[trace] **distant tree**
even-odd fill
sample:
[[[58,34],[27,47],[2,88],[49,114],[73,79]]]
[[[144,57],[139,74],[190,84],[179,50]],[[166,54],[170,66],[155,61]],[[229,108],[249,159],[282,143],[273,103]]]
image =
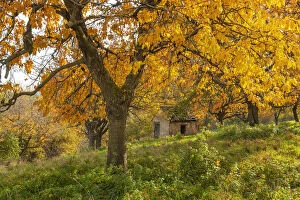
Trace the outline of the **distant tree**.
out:
[[[85,121],[86,133],[87,137],[89,141],[89,147],[93,149],[98,149],[102,146],[101,145],[102,136],[107,132],[108,128],[108,121],[105,119],[95,118],[91,118],[93,119],[88,119]]]
[[[63,153],[67,153],[76,152],[78,143],[82,138],[79,134],[79,128],[75,127],[69,128],[67,123],[60,123],[54,122],[51,116],[43,117],[42,113],[33,105],[34,100],[27,97],[22,97],[10,110],[0,115],[0,124],[1,130],[0,137],[7,135],[12,135],[8,137],[15,137],[18,139],[19,153],[18,157],[22,160],[26,160],[30,161],[37,158],[46,156],[47,157],[57,156]],[[52,147],[50,147],[52,143]]]
[[[300,98],[298,98],[295,102],[292,108],[294,118],[296,122],[299,122],[299,117],[297,111],[300,100]]]

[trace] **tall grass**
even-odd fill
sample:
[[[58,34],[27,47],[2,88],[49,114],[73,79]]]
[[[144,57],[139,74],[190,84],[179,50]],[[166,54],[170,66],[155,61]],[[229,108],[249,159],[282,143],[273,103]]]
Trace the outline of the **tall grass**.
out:
[[[197,135],[185,137],[173,137],[136,142],[128,144],[128,169],[126,173],[116,167],[105,170],[105,160],[106,154],[105,150],[89,152],[26,164],[14,165],[0,168],[0,199],[297,199],[299,193],[300,168],[299,157],[300,153],[299,144],[299,123],[289,122],[278,126],[263,125],[252,128],[242,124],[226,126],[214,132],[206,130]]]

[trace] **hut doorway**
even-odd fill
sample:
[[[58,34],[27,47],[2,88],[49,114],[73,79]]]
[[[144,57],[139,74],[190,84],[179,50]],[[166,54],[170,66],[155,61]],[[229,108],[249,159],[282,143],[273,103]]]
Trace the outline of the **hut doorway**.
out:
[[[160,136],[160,123],[159,122],[155,122],[154,125],[154,137],[157,138]]]
[[[183,135],[185,135],[186,131],[186,125],[185,124],[181,124],[180,127],[180,133]]]

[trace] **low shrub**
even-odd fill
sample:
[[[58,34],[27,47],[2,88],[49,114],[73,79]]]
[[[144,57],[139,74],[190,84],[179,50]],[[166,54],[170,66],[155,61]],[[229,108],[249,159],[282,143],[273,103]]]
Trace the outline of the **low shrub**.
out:
[[[220,163],[222,158],[214,148],[209,148],[207,143],[203,143],[197,147],[199,148],[190,148],[183,157],[179,165],[179,172],[182,180],[189,182],[193,184],[200,183],[203,189],[216,184],[216,182],[220,176]]]
[[[235,165],[232,170],[227,176],[225,180],[222,184],[223,190],[230,194],[234,194],[240,196],[244,199],[296,199],[297,194],[296,189],[300,187],[299,174],[300,166],[296,164],[289,163],[289,162],[277,159],[273,157],[265,157],[260,160],[255,162],[251,162],[250,160]],[[291,192],[295,190],[295,193]]]
[[[247,124],[234,124],[232,125],[220,127],[219,131],[218,132],[218,139],[225,139],[234,141],[239,140],[247,140],[264,139],[281,133],[280,129],[277,126],[273,125],[259,125],[252,127]]]
[[[4,133],[6,134],[1,134],[0,141],[0,160],[7,160],[17,158],[19,157],[20,149],[18,137],[11,133]]]

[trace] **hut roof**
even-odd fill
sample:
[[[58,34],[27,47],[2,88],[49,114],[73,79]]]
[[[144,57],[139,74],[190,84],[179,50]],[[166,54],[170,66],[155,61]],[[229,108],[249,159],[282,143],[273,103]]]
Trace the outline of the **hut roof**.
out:
[[[186,111],[179,110],[174,108],[175,107],[168,106],[165,106],[161,107],[162,112],[164,113],[168,120],[172,121],[170,122],[188,121],[197,121],[196,117],[190,112]]]

